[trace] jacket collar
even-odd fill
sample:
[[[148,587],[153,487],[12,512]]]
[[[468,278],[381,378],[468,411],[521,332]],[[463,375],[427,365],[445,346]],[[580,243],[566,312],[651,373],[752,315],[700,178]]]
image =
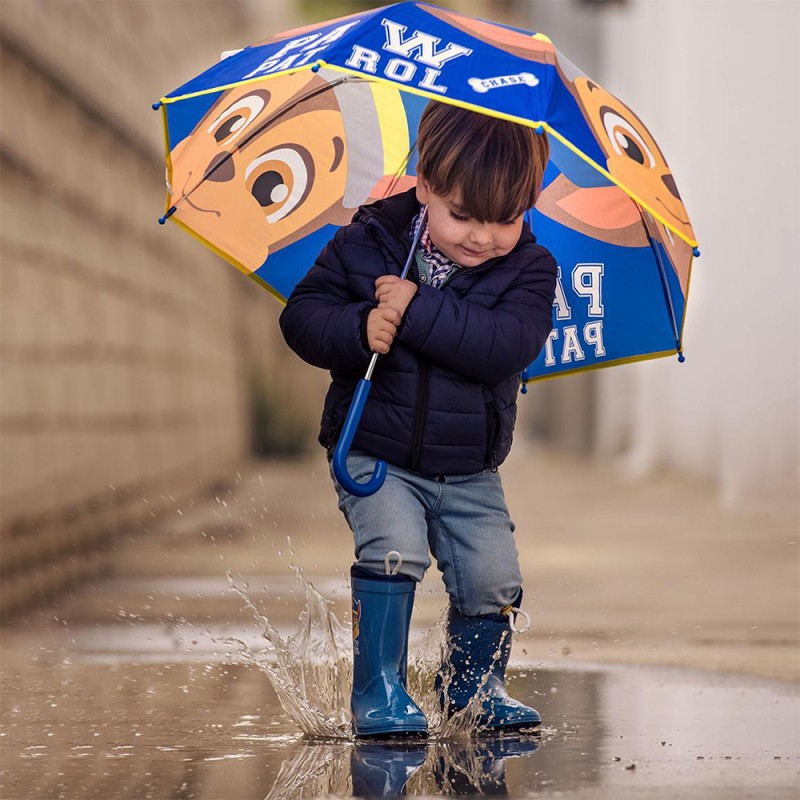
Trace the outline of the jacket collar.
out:
[[[376,223],[399,241],[404,241],[405,234],[412,220],[419,211],[420,205],[416,197],[416,190],[413,188],[408,191],[379,200],[369,205],[361,206],[353,218],[353,222],[361,222],[365,224]]]

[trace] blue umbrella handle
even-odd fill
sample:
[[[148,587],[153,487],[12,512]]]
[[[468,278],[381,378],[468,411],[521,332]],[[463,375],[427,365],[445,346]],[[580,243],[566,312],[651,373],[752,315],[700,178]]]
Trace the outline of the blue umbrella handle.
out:
[[[349,493],[359,497],[367,497],[377,492],[384,483],[387,472],[386,462],[378,459],[372,476],[364,483],[359,483],[352,478],[347,470],[346,460],[368,396],[371,388],[371,381],[367,379],[361,379],[358,384],[339,438],[335,448],[332,461],[335,476],[341,486]]]

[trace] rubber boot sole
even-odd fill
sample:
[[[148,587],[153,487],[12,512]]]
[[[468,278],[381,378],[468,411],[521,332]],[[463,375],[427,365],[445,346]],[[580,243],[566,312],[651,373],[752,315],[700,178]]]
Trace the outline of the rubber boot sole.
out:
[[[367,733],[358,733],[353,729],[354,738],[361,740],[391,740],[396,741],[422,739],[428,739],[428,731],[379,731]]]

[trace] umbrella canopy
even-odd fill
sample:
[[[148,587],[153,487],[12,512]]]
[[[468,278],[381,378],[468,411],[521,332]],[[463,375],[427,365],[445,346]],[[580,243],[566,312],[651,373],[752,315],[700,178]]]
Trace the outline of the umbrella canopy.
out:
[[[542,353],[522,376],[529,381],[574,371],[678,353],[682,360],[682,334],[692,258],[698,254],[694,233],[667,162],[648,129],[630,108],[579,70],[556,49],[547,36],[472,18],[425,3],[404,2],[283,33],[231,54],[153,105],[162,110],[167,166],[167,217],[284,301],[338,227],[348,222],[359,205],[408,188],[414,183],[416,130],[426,102],[436,100],[546,131],[552,148],[541,197],[527,215],[538,240],[552,251],[559,265],[553,330]]]

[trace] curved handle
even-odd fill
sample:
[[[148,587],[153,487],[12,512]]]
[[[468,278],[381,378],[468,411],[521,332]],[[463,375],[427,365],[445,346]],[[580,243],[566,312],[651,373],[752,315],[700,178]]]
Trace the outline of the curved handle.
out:
[[[335,448],[332,461],[335,476],[342,487],[349,493],[359,497],[369,496],[377,492],[383,484],[387,473],[387,464],[383,461],[377,461],[373,475],[363,484],[355,481],[347,471],[346,460],[371,387],[371,381],[362,378],[358,384],[337,444]]]

